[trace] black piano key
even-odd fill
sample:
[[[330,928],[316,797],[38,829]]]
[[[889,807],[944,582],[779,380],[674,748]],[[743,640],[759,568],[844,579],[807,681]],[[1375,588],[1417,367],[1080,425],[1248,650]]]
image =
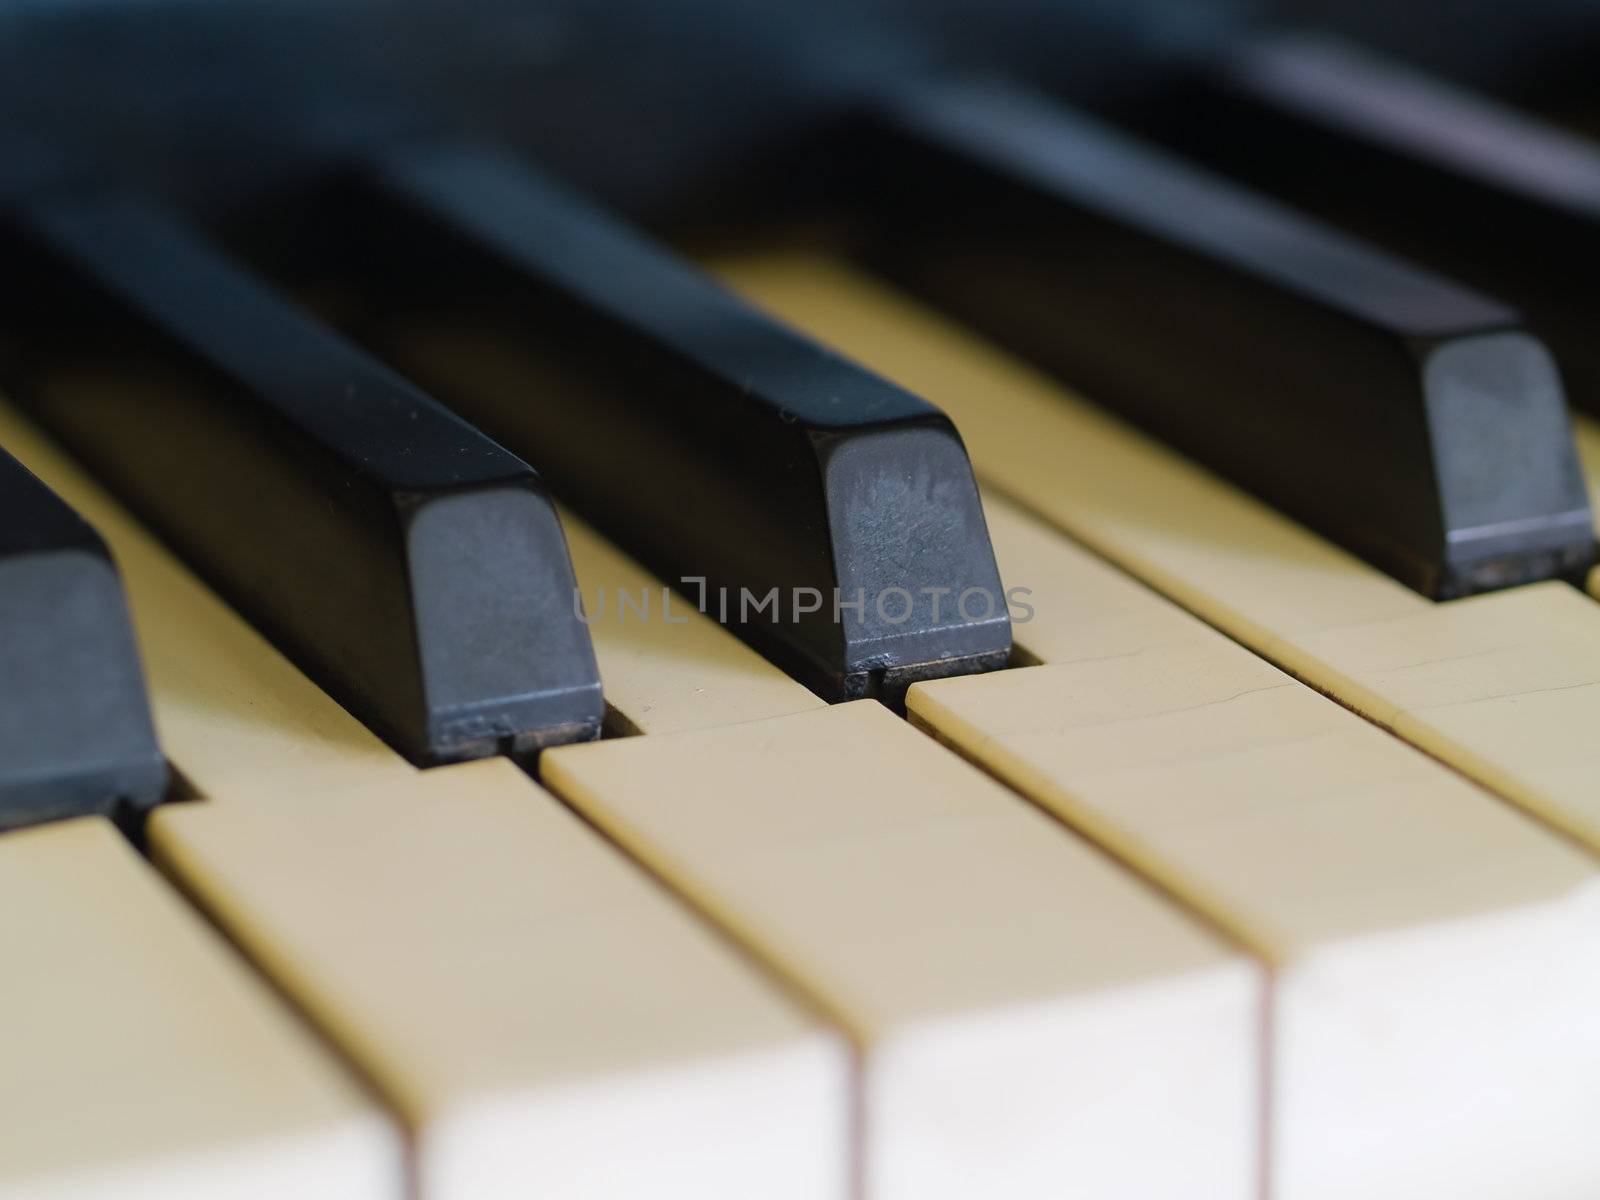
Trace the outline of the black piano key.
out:
[[[1593,557],[1589,509],[1555,365],[1544,346],[1501,304],[1401,261],[1043,99],[998,85],[924,87],[885,102],[878,134],[882,208],[871,253],[888,272],[1218,471],[1432,597],[1445,598],[1583,570]]]
[[[574,604],[575,584],[558,520],[539,480],[527,466],[358,349],[326,330],[218,254],[180,221],[135,198],[36,201],[20,210],[12,227],[11,288],[30,308],[13,314],[23,343],[8,365],[18,399],[121,494],[221,591],[339,700],[419,764],[526,750],[596,735],[603,712],[595,658]]]
[[[1329,38],[1276,36],[1252,40],[1171,88],[1137,119],[1165,143],[1391,249],[1440,269],[1519,307],[1557,356],[1572,403],[1600,412],[1600,408],[1600,144]]]
[[[163,796],[167,772],[153,727],[137,649],[118,574],[103,542],[83,520],[12,457],[0,450],[0,831],[51,820],[94,814],[116,816],[149,808]]]
[[[343,200],[363,289],[382,307],[381,343],[402,368],[467,418],[530,460],[560,495],[641,560],[820,693],[833,699],[877,694],[892,702],[915,679],[1001,667],[1010,653],[1009,620],[971,471],[959,435],[940,411],[759,314],[676,256],[513,160],[475,149],[445,148],[398,156],[376,166]]]

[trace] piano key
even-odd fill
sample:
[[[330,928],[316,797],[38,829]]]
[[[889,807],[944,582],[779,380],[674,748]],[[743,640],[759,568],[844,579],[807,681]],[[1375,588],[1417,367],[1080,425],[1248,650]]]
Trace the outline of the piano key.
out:
[[[147,809],[163,796],[166,768],[152,725],[138,654],[115,565],[95,532],[9,454],[0,452],[0,680],[0,831],[53,819]]]
[[[426,1200],[547,1194],[601,1180],[606,1196],[660,1195],[843,1197],[848,1069],[830,1034],[634,872],[511,765],[497,760],[418,772],[347,714],[230,611],[15,412],[0,404],[0,438],[99,526],[122,560],[150,675],[155,716],[176,768],[205,802],[176,805],[147,828],[153,853],[267,974],[353,1059],[409,1124]]]
[[[1330,37],[1270,35],[1247,40],[1164,96],[1142,121],[1168,144],[1239,178],[1494,294],[1522,309],[1557,356],[1571,401],[1590,409],[1600,408],[1600,355],[1591,332],[1600,316],[1600,290],[1592,283],[1600,258],[1600,144]]]
[[[824,708],[825,702],[693,609],[690,602],[647,573],[570,512],[561,511],[562,520],[608,698],[607,722],[613,731],[627,735],[669,733]]]
[[[883,106],[883,217],[875,254],[895,278],[1016,349],[1229,478],[1431,597],[1446,598],[1548,577],[1581,575],[1594,557],[1589,509],[1570,442],[1560,378],[1548,351],[1500,304],[1387,255],[1059,106],[1015,90],[975,85],[908,92]]]
[[[728,726],[596,743],[586,755],[553,750],[543,761],[552,788],[792,978],[855,1036],[862,1056],[862,1179],[874,1200],[996,1194],[1021,1199],[1059,1195],[1064,1184],[1101,1198],[1191,1194],[1246,1197],[1255,1194],[1258,979],[1251,965],[1091,849],[876,705],[862,702]]]
[[[1600,1173],[1581,1109],[1600,1081],[1600,1038],[1588,1016],[1600,995],[1600,869],[1574,848],[1439,764],[1304,686],[999,497],[985,503],[1004,578],[1030,581],[1035,619],[1015,626],[1019,641],[1041,665],[975,680],[920,683],[908,695],[911,718],[1189,900],[1273,962],[1270,1194],[1283,1198],[1568,1195],[1595,1189]]]
[[[128,596],[157,728],[188,793],[271,805],[282,794],[378,780],[403,781],[415,770],[277,653],[255,630],[178,563],[174,556],[13,407],[0,401],[0,441],[76,510],[87,514],[115,553]]]
[[[557,520],[536,476],[519,461],[226,261],[178,220],[134,198],[107,196],[37,201],[24,207],[16,220],[15,289],[32,307],[14,370],[16,398],[152,521],[175,547],[346,705],[419,763],[454,760],[594,735],[603,709],[592,651],[571,607],[572,578]]]
[[[399,157],[378,165],[347,197],[350,276],[384,312],[384,352],[467,418],[534,463],[562,499],[663,578],[705,604],[766,654],[829,699],[881,693],[892,701],[912,679],[1004,666],[1011,642],[1003,610],[966,620],[950,603],[937,614],[923,587],[996,589],[993,561],[965,454],[949,423],[937,410],[760,316],[663,249],[518,164],[483,152],[445,149]],[[896,587],[913,597],[909,616],[898,593],[882,606],[876,600]],[[761,605],[777,589],[782,613]]]
[[[755,694],[751,670],[726,671],[728,633],[697,612],[684,625],[595,623],[592,629],[613,704],[638,725],[679,730],[552,750],[540,759],[544,782],[792,981],[852,1033],[862,1062],[861,1179],[871,1200],[978,1195],[1138,1197],[1161,1195],[1254,1196],[1260,1096],[1257,1091],[1260,979],[1251,963],[1088,846],[873,703],[799,706],[781,715],[740,714],[739,697]],[[585,591],[637,585],[639,571],[573,525],[574,562]],[[678,661],[705,654],[707,688],[727,694],[714,708],[685,690]]]
[[[1375,718],[1464,773],[1594,848],[1600,848],[1600,798],[1590,784],[1597,759],[1589,733],[1600,721],[1600,611],[1560,583],[1435,605],[952,324],[839,264],[799,255],[728,264],[724,277],[784,317],[938,400],[957,421],[977,467],[999,489],[1224,632],[1342,703]]]
[[[0,836],[0,953],[7,979],[0,991],[0,1025],[6,1030],[5,1069],[0,1071],[0,1196],[13,1200],[259,1200],[290,1195],[325,1200],[400,1200],[405,1193],[400,1134],[337,1061],[103,819],[85,817]]]
[[[508,762],[490,761],[430,769],[408,783],[282,795],[272,806],[219,802],[185,806],[152,825],[153,852],[366,1070],[414,1131],[417,1185],[426,1200],[477,1200],[548,1195],[839,1198],[846,1196],[850,1069],[844,1046],[801,1009],[786,1001],[707,930]]]

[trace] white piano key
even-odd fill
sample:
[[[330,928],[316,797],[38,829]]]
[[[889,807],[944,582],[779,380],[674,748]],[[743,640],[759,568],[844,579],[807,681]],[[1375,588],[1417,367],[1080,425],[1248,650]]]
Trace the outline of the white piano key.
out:
[[[917,685],[910,695],[912,717],[1204,910],[1275,963],[1270,1059],[1273,1195],[1286,1198],[1565,1195],[1600,1182],[1586,1115],[1600,1091],[1600,1036],[1589,1016],[1600,1001],[1600,874],[1578,850],[1393,737],[1303,686],[995,495],[985,503],[1004,578],[1030,581],[1036,619],[1017,627],[1018,641],[1044,664],[991,677]]]
[[[106,820],[83,817],[0,837],[0,956],[6,980],[0,988],[0,1196],[8,1200],[274,1200],[286,1196],[336,1200],[401,1200],[405,1188],[400,1132],[316,1037],[139,857]]]
[[[675,594],[569,511],[561,514],[606,692],[609,724],[620,733],[645,734],[674,732],[821,708],[825,702],[799,683],[775,669],[755,651],[697,613],[694,599]]]
[[[820,1198],[845,1195],[850,1074],[844,1047],[799,1007],[786,1001],[712,934],[504,759],[420,772],[409,784],[285,794],[273,805],[210,803],[164,808],[151,823],[152,849],[229,931],[359,1061],[411,1126],[421,1195],[429,1200],[488,1200],[532,1196]]]
[[[856,1038],[862,1063],[861,1176],[869,1200],[938,1200],[946,1196],[1253,1197],[1259,1137],[1258,1055],[1261,979],[1254,964],[1092,848],[871,701],[823,708],[697,613],[684,626],[654,622],[591,626],[611,701],[634,725],[678,730],[549,751],[540,762],[546,783],[810,995]],[[575,528],[569,531],[575,569],[584,589],[640,585],[640,571]],[[703,656],[707,697],[683,685]],[[765,704],[794,707],[763,715]]]

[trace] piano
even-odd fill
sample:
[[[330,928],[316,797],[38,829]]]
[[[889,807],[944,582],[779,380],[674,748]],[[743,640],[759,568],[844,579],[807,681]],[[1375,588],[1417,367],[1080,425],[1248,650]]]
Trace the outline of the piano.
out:
[[[1504,6],[1267,0],[741,4],[731,0],[235,0],[229,4],[11,2],[0,21],[0,1200],[967,1200],[1573,1200],[1600,1195],[1600,614],[1593,490],[1600,485],[1600,11],[1576,0]]]

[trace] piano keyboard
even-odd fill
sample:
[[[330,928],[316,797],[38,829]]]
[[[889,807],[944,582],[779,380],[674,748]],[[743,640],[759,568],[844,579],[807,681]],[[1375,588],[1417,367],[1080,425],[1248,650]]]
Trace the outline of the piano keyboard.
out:
[[[1599,433],[1585,330],[1591,288],[1549,252],[1593,240],[1600,143],[1327,39],[1249,36],[1171,76],[1137,105],[1094,111],[1016,79],[898,78],[855,96],[849,221],[732,234],[695,259],[524,153],[451,137],[362,146],[302,197],[235,222],[126,178],[27,189],[0,218],[0,913],[0,1200],[521,1200],[966,1200],[1417,1200],[1574,1200],[1600,1192],[1600,636]]]

